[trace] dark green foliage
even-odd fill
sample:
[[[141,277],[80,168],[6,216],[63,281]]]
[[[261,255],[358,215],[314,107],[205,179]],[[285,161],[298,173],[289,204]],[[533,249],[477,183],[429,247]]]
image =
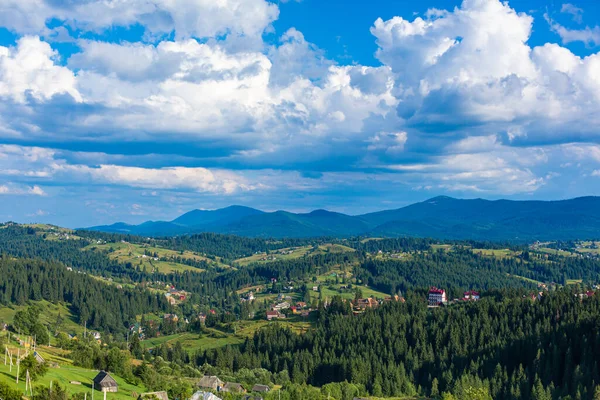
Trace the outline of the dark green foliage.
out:
[[[29,300],[47,300],[53,302],[69,303],[74,314],[78,316],[80,324],[87,323],[88,328],[109,332],[124,332],[130,324],[135,322],[135,316],[143,313],[164,311],[169,309],[164,297],[141,289],[117,289],[86,275],[69,271],[62,264],[37,260],[17,260],[0,257],[0,274],[3,278],[0,282],[0,305],[24,304]],[[15,324],[31,333],[37,330],[35,322],[37,317],[35,308],[29,308],[15,316]]]
[[[0,382],[0,398],[4,400],[22,400],[22,394],[19,390],[13,389],[10,385],[3,382]]]
[[[317,386],[346,380],[366,387],[370,393],[392,396],[415,394],[419,386],[426,393],[452,392],[456,398],[509,399],[542,399],[551,391],[554,397],[581,394],[582,398],[591,399],[600,380],[599,370],[600,350],[600,296],[579,301],[570,291],[562,290],[555,293],[547,293],[540,301],[502,296],[497,300],[489,298],[478,302],[431,310],[427,309],[424,298],[409,297],[407,303],[393,303],[354,317],[332,312],[312,331],[300,336],[275,325],[261,331],[238,348],[230,347],[197,354],[196,361],[198,365],[208,362],[219,367],[232,369],[265,367],[273,372],[288,370],[293,382],[307,382]]]
[[[20,361],[20,378],[24,380],[28,372],[32,381],[35,381],[46,374],[48,368],[45,363],[39,363],[36,359],[33,353],[30,353]]]

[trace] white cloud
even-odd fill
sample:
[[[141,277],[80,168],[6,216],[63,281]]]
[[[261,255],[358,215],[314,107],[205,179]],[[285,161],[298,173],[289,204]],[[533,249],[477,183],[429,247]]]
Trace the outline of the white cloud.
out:
[[[563,43],[566,44],[574,42],[584,42],[586,45],[595,46],[600,44],[600,26],[596,26],[592,28],[586,26],[584,29],[570,29],[552,20],[548,14],[543,15],[550,26],[551,30],[560,36]]]
[[[573,21],[574,21],[578,23],[582,23],[583,11],[584,10],[570,3],[563,3],[561,9],[561,13],[571,14]]]
[[[10,98],[17,102],[24,103],[28,93],[39,100],[47,100],[57,94],[69,93],[76,101],[82,101],[81,97],[75,87],[75,76],[69,69],[55,64],[56,53],[48,43],[42,41],[37,37],[25,36],[18,40],[17,46],[10,48],[0,46],[0,96]]]
[[[275,4],[262,0],[101,0],[72,1],[67,5],[61,5],[57,2],[48,0],[3,0],[0,10],[0,25],[21,33],[42,34],[48,31],[46,24],[50,19],[58,19],[83,30],[98,31],[115,26],[127,27],[139,23],[146,27],[152,35],[164,35],[174,31],[177,38],[202,37],[212,37],[228,34],[236,36],[259,37],[266,28],[278,17],[279,11]]]
[[[43,189],[36,185],[29,187],[18,185],[11,183],[0,185],[0,195],[26,195],[43,196],[47,196]]]

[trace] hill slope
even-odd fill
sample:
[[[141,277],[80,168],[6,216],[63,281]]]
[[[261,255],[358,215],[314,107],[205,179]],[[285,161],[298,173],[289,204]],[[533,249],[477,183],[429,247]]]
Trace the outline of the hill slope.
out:
[[[164,236],[203,232],[225,233],[253,237],[317,237],[321,236],[344,237],[364,235],[393,237],[402,236],[417,236],[447,239],[506,240],[560,240],[594,238],[600,237],[600,197],[587,197],[558,201],[521,201],[472,199],[466,200],[442,196],[401,208],[354,216],[323,210],[297,214],[283,211],[265,212],[246,207],[234,206],[212,211],[194,210],[170,222],[148,222],[138,225],[118,224],[89,228],[93,230],[108,232],[130,233],[147,236]]]

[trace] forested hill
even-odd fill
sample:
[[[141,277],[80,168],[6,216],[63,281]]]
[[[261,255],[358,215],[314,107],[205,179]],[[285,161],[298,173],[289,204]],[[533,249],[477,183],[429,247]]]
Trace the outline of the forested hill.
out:
[[[600,197],[587,197],[558,201],[514,201],[502,200],[492,201],[480,199],[464,200],[441,196],[399,209],[354,216],[322,210],[299,214],[282,211],[268,213],[246,207],[234,206],[212,211],[194,210],[172,221],[149,221],[139,225],[130,225],[123,223],[89,228],[90,230],[148,236],[169,236],[205,232],[219,233],[250,237],[293,238],[371,236],[396,237],[412,236],[445,239],[461,239],[509,241],[594,239],[600,237]]]

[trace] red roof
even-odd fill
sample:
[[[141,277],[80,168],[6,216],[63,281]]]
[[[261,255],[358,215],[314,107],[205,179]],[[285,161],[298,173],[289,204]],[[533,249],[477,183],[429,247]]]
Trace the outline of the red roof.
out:
[[[479,296],[480,294],[480,293],[473,290],[469,290],[471,291],[467,291],[463,294],[466,296]]]
[[[436,287],[431,287],[429,291],[429,294],[444,294],[445,292],[445,290],[443,289],[439,289]]]

